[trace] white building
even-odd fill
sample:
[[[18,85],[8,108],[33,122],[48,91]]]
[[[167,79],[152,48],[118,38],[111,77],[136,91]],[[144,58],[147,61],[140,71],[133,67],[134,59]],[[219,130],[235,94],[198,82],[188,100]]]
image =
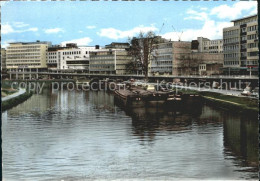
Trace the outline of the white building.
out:
[[[223,40],[221,39],[211,40],[207,38],[202,37],[198,37],[197,40],[199,44],[198,45],[198,52],[213,53],[223,53]]]
[[[46,64],[48,47],[52,46],[51,45],[51,42],[45,42],[37,41],[35,42],[18,42],[10,43],[6,50],[6,65],[8,70],[19,70],[24,69],[22,70],[28,69],[33,70],[37,69],[38,70],[43,70],[47,68]]]
[[[230,27],[223,28],[224,50],[224,73],[230,75],[254,75],[258,75],[259,63],[258,32],[258,16],[256,15],[241,18],[231,21],[234,25]]]
[[[127,51],[124,49],[100,49],[102,50],[96,52],[92,51],[91,50],[90,57],[90,70],[89,68],[90,73],[95,74],[95,73],[100,74],[112,74],[123,75],[128,73],[127,66],[132,60],[132,57],[128,55]]]
[[[89,54],[94,51],[94,52],[99,50],[99,46],[79,47],[78,48],[76,44],[66,44],[66,47],[60,47],[58,46],[49,48],[48,51],[48,68],[54,70],[83,70],[81,71],[89,72],[89,62],[90,58]]]
[[[6,68],[6,50],[3,48],[1,48],[1,71],[5,70]]]
[[[173,45],[174,43],[170,41],[171,42],[162,43],[155,45],[152,54],[151,63],[149,67],[149,71],[151,74],[160,75],[170,75],[172,74],[173,64]]]

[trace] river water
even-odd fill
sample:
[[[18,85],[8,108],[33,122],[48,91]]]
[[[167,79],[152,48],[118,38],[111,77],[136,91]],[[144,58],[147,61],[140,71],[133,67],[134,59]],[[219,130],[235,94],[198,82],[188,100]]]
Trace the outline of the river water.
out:
[[[3,161],[3,177],[4,181],[23,180],[29,181],[42,180],[88,180],[99,179],[111,180],[116,179],[147,180],[220,179],[253,179],[258,180],[258,125],[257,118],[249,115],[240,115],[227,111],[221,110],[205,104],[198,106],[192,106],[182,110],[167,111],[159,108],[142,108],[126,110],[115,104],[113,94],[102,92],[62,91],[52,92],[47,89],[41,94],[35,94],[25,102],[7,111],[2,113],[2,139]]]

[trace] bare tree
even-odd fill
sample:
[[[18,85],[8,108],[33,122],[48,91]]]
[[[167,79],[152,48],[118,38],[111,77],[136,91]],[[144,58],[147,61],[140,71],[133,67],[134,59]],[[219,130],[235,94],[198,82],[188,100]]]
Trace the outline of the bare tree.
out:
[[[129,65],[129,68],[132,67],[136,70],[138,71],[141,70],[145,76],[146,81],[148,78],[148,68],[151,61],[152,55],[153,57],[152,52],[155,47],[154,45],[162,41],[162,38],[160,36],[156,36],[154,32],[151,31],[146,33],[140,32],[139,35],[137,37],[129,38],[130,47],[128,50],[128,54],[133,57],[133,61],[134,61],[130,67]]]

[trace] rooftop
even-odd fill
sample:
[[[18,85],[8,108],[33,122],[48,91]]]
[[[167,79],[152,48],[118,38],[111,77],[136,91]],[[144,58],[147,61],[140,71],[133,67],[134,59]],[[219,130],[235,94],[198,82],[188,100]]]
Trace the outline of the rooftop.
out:
[[[36,42],[13,42],[8,44],[24,44],[22,45],[31,44],[51,44],[51,42],[47,41],[41,41],[37,40]]]
[[[256,14],[254,15],[252,15],[244,17],[237,19],[231,21],[231,22],[240,21],[241,20],[250,18],[255,17],[258,15]]]

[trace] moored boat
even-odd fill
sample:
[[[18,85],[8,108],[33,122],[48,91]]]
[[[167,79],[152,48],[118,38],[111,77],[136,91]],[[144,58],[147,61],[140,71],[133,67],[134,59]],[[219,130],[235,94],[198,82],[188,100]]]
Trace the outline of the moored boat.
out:
[[[120,102],[124,104],[124,106],[135,107],[141,107],[145,106],[145,99],[146,97],[141,94],[139,93],[141,92],[129,90],[126,89],[122,90],[118,89],[120,90],[115,90],[115,98],[119,100]]]
[[[166,101],[165,104],[167,108],[175,108],[181,106],[182,100],[183,102],[182,97],[182,96],[183,95],[179,94],[170,93],[168,96]]]

